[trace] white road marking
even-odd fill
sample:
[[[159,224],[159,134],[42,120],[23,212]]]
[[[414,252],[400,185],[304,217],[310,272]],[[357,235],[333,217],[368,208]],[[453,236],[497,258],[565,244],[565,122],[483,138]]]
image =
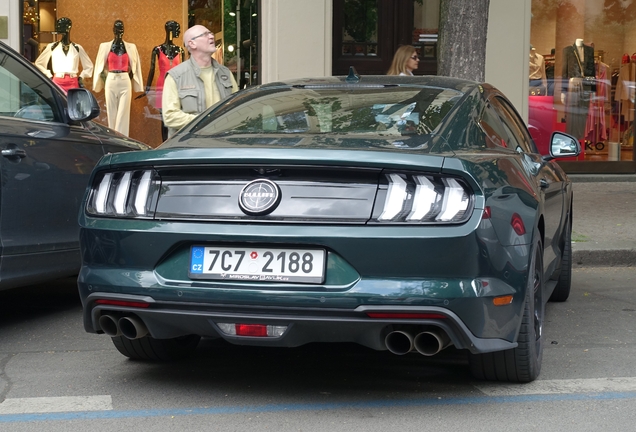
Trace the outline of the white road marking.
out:
[[[111,395],[102,395],[100,396],[55,397],[14,398],[6,398],[0,405],[0,414],[15,414],[38,413],[72,412],[87,411],[98,411],[113,410]]]
[[[613,392],[636,392],[636,377],[618,377],[616,378],[576,379],[552,380],[539,380],[525,384],[472,383],[475,387],[488,396],[512,396],[529,395],[552,394],[590,393]]]

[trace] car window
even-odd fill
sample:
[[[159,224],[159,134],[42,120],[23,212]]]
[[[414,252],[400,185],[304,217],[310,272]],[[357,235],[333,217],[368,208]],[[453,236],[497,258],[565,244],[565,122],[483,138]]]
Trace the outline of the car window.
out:
[[[479,124],[486,136],[486,146],[489,148],[499,147],[508,148],[510,147],[510,139],[509,134],[505,128],[498,113],[494,110],[490,103],[486,103],[483,110]]]
[[[226,134],[305,134],[318,135],[331,134],[346,135],[389,136],[420,135],[432,133],[463,94],[453,89],[405,87],[386,88],[379,86],[356,89],[333,86],[315,88],[283,88],[242,94],[232,99],[227,105],[204,116],[191,132],[199,136],[212,136]]]
[[[528,132],[526,126],[506,100],[496,96],[496,103],[494,107],[500,115],[505,126],[521,151],[528,153],[537,153],[537,151],[533,141]]]
[[[59,121],[62,117],[57,108],[51,84],[46,82],[42,77],[6,53],[0,51],[0,116],[20,118],[43,121]]]

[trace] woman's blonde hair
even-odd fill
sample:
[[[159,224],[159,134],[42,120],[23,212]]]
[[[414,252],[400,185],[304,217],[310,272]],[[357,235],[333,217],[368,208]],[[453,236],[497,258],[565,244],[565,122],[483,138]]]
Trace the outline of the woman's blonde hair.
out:
[[[406,68],[406,65],[410,57],[414,54],[416,54],[416,50],[413,46],[407,45],[403,45],[398,48],[395,53],[393,58],[392,63],[386,75],[399,75],[400,73],[404,73],[410,75]]]

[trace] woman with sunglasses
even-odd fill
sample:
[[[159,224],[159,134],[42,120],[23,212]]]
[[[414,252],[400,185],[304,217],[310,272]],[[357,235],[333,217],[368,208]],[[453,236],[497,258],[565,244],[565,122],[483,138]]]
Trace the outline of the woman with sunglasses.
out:
[[[419,64],[419,57],[414,47],[409,45],[404,45],[399,47],[394,55],[391,66],[386,75],[414,76],[413,75],[412,71],[418,68]]]

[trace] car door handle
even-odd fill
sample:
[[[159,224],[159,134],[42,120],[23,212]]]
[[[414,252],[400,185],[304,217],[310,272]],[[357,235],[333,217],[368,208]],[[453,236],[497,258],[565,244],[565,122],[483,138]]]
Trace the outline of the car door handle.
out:
[[[540,188],[545,189],[549,187],[549,183],[548,181],[544,179],[540,179]]]
[[[27,155],[25,150],[17,148],[12,148],[8,149],[3,149],[1,152],[2,156],[7,157],[14,157],[25,158]]]

